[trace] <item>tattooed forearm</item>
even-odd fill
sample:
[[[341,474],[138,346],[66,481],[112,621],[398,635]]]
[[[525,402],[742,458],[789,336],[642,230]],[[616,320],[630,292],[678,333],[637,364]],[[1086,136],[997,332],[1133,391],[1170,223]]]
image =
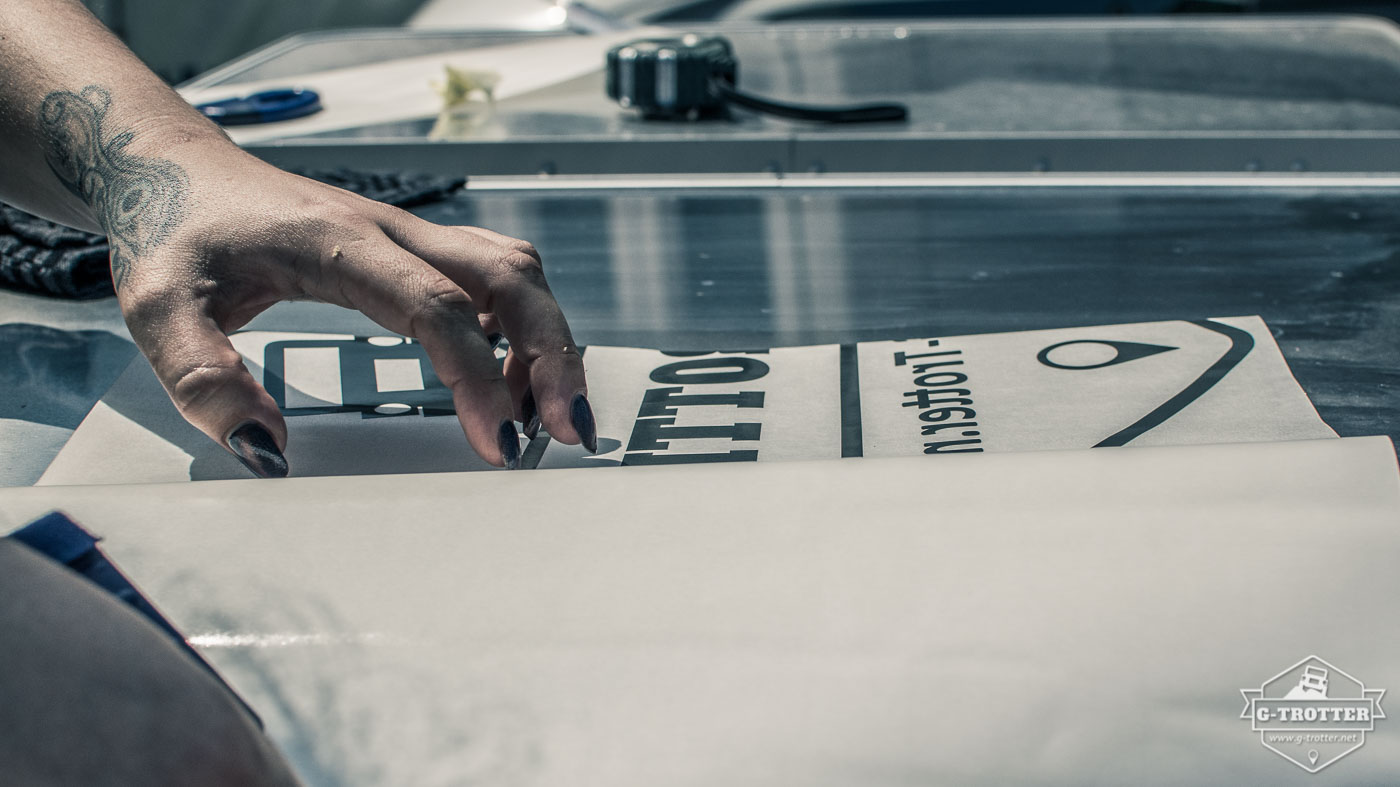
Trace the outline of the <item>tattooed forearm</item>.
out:
[[[164,243],[184,218],[188,178],[181,166],[164,159],[134,155],[124,150],[134,137],[131,131],[116,132],[106,126],[111,100],[110,92],[98,86],[87,86],[79,93],[58,90],[46,96],[41,107],[42,127],[50,145],[49,166],[66,187],[93,208],[109,239],[113,279],[118,290],[129,275],[132,260]]]

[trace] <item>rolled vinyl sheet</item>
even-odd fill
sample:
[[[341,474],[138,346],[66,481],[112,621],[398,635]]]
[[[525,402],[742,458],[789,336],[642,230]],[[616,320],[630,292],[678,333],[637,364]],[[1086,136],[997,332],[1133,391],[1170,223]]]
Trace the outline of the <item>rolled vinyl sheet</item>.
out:
[[[1345,438],[1282,443],[633,468],[604,473],[578,469],[0,490],[0,511],[15,524],[60,507],[100,534],[110,555],[249,700],[312,784],[754,785],[1003,784],[1372,784],[1400,782],[1400,720],[1380,718],[1361,746],[1314,775],[1266,747],[1242,714],[1242,694],[1314,654],[1374,689],[1400,685],[1400,629],[1392,623],[1400,586],[1400,477],[1388,438]]]

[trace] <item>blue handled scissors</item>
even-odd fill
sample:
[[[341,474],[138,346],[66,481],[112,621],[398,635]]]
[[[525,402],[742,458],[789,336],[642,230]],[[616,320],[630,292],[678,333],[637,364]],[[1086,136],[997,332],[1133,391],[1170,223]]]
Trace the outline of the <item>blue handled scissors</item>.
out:
[[[245,125],[276,122],[310,115],[323,109],[318,95],[314,90],[299,88],[286,88],[261,91],[245,96],[198,104],[195,108],[220,125]]]

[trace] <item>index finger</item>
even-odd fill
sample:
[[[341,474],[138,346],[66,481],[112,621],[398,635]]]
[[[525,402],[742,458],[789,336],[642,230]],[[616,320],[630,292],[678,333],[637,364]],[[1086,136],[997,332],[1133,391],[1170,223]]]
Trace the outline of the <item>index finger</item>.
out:
[[[596,450],[596,429],[589,401],[583,363],[567,322],[546,281],[540,256],[530,243],[477,228],[442,227],[402,213],[383,228],[390,238],[444,274],[467,292],[478,311],[492,314],[509,340],[514,357],[528,367],[530,388],[541,421],[552,437],[569,444],[582,443],[591,450]]]
[[[478,454],[492,464],[514,468],[518,462],[518,437],[512,422],[513,410],[507,386],[467,293],[442,273],[382,235],[335,250],[332,264],[325,264],[319,276],[302,278],[302,287],[313,296],[357,310],[389,330],[419,339],[439,379],[452,392],[455,411],[468,440]]]

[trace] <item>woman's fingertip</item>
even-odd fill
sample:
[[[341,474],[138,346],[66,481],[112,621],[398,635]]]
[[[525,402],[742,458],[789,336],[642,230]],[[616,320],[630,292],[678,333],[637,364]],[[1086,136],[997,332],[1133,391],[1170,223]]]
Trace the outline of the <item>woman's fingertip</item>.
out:
[[[597,442],[596,423],[591,407],[584,393],[578,393],[572,398],[570,410],[571,423],[579,437],[582,444],[590,453],[597,453]]]
[[[514,470],[519,467],[520,457],[519,438],[513,420],[506,419],[501,422],[498,437],[498,442],[505,469]]]
[[[527,386],[522,397],[521,408],[523,431],[526,437],[532,440],[536,438],[541,427],[541,423],[537,405],[531,386]]]
[[[285,478],[289,472],[289,465],[271,433],[262,425],[254,421],[247,421],[234,429],[227,438],[227,444],[236,457],[253,473],[264,478]]]

